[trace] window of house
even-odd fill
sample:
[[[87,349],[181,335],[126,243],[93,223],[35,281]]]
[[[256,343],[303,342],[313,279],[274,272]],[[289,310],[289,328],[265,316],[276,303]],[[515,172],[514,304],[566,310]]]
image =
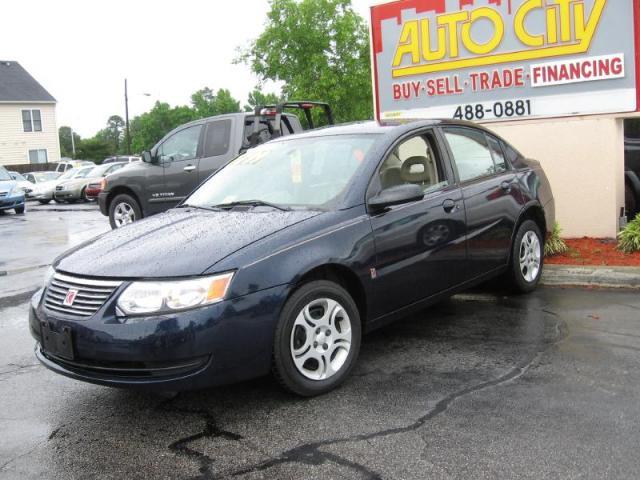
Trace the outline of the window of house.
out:
[[[36,149],[34,150],[29,150],[29,162],[34,164],[43,163],[47,163],[48,161],[47,150],[45,149]]]
[[[22,110],[22,116],[23,128],[24,132],[41,132],[42,130],[41,111],[38,109],[34,109],[32,110]]]

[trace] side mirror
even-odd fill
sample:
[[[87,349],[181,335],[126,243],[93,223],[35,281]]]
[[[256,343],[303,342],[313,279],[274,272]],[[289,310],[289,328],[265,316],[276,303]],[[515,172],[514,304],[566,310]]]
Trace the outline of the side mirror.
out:
[[[155,163],[155,159],[156,160],[152,155],[150,151],[143,151],[142,154],[142,161],[146,163]]]
[[[404,184],[385,189],[368,201],[368,207],[374,211],[381,211],[388,207],[421,200],[424,198],[424,192],[420,186],[412,184]]]

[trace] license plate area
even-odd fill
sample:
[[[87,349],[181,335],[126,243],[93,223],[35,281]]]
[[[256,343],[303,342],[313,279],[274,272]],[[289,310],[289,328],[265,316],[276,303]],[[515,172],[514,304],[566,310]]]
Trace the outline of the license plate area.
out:
[[[71,329],[67,326],[64,326],[59,333],[52,330],[47,322],[41,322],[41,336],[43,349],[50,354],[69,360],[74,360],[74,356],[73,341]]]

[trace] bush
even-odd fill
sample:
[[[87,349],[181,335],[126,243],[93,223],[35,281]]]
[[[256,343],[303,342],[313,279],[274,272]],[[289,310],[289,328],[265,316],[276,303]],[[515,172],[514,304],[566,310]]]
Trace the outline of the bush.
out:
[[[618,249],[626,253],[630,253],[640,251],[640,213],[618,234]]]
[[[554,225],[553,231],[550,236],[547,240],[544,247],[544,253],[546,257],[562,254],[568,252],[568,247],[564,241],[560,236],[562,230],[557,221]]]

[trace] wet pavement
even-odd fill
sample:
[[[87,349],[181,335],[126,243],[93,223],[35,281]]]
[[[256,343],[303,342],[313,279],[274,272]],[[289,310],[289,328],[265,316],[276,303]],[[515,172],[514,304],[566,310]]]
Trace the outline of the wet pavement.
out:
[[[269,378],[169,398],[84,384],[54,374],[36,363],[26,321],[28,297],[39,285],[38,270],[23,270],[29,262],[46,264],[65,247],[107,230],[106,219],[88,205],[85,212],[28,211],[26,217],[0,216],[0,230],[5,244],[29,246],[30,252],[3,249],[0,270],[11,272],[0,279],[0,383],[0,478],[194,478],[346,478],[350,479],[499,478],[639,478],[640,412],[640,297],[632,292],[541,288],[534,295],[511,297],[485,289],[458,296],[365,337],[359,362],[351,378],[338,390],[318,398],[304,400],[285,393]]]

